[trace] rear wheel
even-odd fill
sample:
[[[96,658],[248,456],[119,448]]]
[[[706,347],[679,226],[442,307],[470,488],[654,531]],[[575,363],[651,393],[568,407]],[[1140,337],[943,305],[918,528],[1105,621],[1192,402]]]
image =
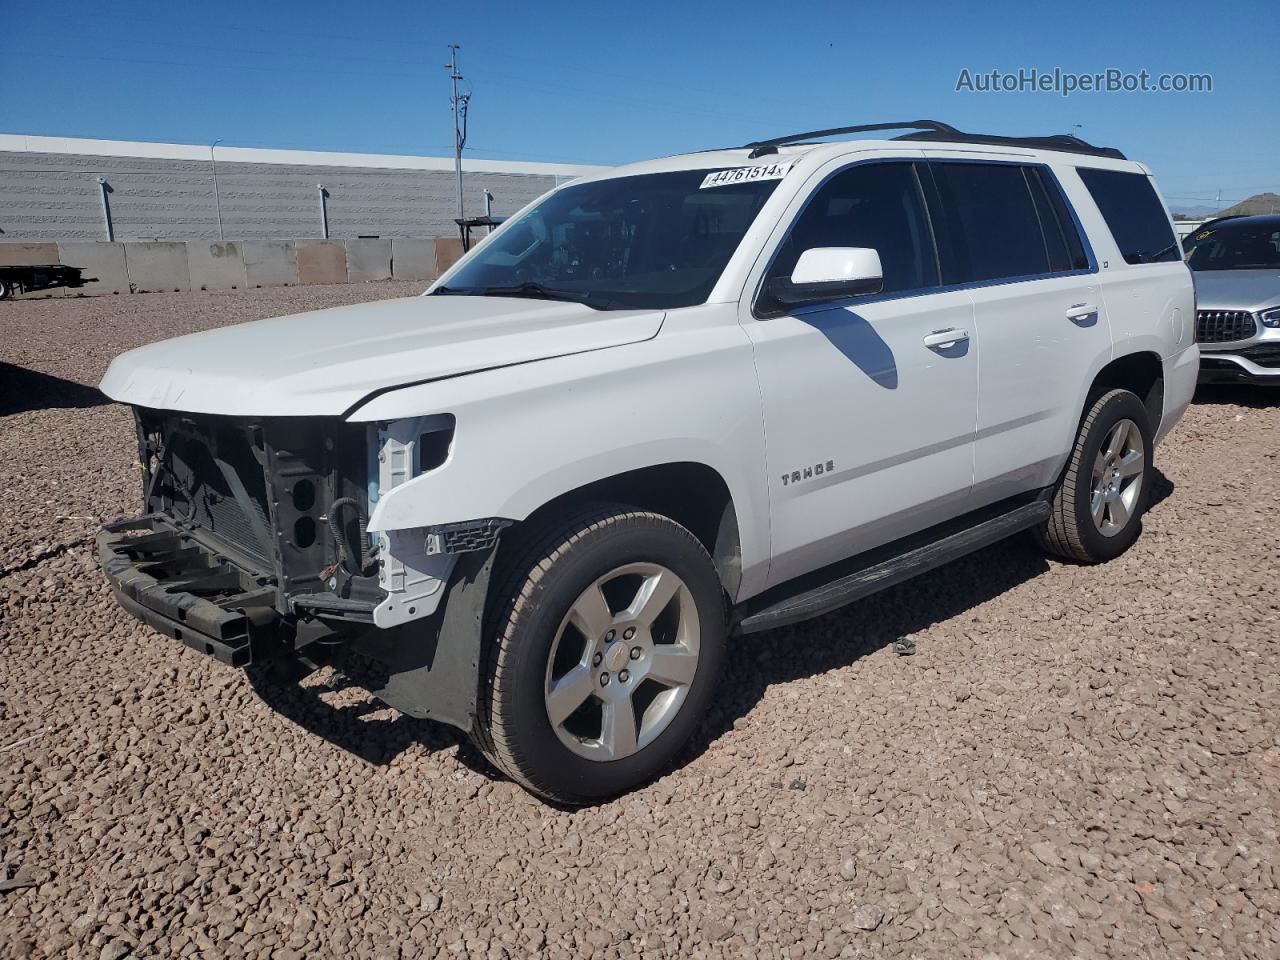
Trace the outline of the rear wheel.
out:
[[[1126,390],[1111,390],[1094,401],[1081,424],[1068,466],[1056,489],[1050,519],[1036,531],[1037,539],[1049,552],[1084,563],[1097,563],[1109,560],[1128,549],[1139,535],[1142,516],[1148,501],[1152,468],[1152,434],[1146,407],[1136,395]]]
[[[603,505],[560,519],[514,543],[497,578],[496,614],[487,629],[487,663],[476,742],[495,765],[534,793],[560,803],[586,803],[613,796],[649,779],[669,765],[697,725],[711,699],[726,645],[725,605],[719,579],[703,546],[688,530],[662,515]]]

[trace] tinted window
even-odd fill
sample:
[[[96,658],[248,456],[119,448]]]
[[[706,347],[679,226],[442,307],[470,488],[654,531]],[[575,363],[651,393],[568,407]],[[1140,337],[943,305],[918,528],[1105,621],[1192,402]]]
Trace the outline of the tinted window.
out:
[[[436,293],[462,295],[498,295],[577,300],[602,309],[648,308],[667,309],[704,302],[754,218],[780,181],[761,179],[703,187],[708,169],[605,179],[567,187],[554,193],[488,243]]]
[[[1046,170],[1039,168],[1025,168],[1028,183],[1032,192],[1044,237],[1051,271],[1058,272],[1087,269],[1089,265],[1077,226],[1066,205],[1066,201],[1057,183]]]
[[[785,277],[791,274],[802,251],[819,247],[870,247],[879,252],[884,278],[882,291],[888,293],[938,286],[939,274],[933,240],[914,165],[906,163],[856,165],[836,175],[818,190],[793,226],[770,268],[769,277]],[[768,310],[777,305],[762,303]]]
[[[931,167],[937,184],[941,203],[941,216],[936,219],[946,225],[946,236],[955,253],[953,268],[957,275],[947,277],[948,282],[984,281],[1046,274],[1050,272],[1049,257],[1034,200],[1022,167],[1009,164],[957,163],[933,163]]]
[[[1188,261],[1190,267],[1194,270],[1262,269],[1273,270],[1280,267],[1280,221],[1235,221],[1195,234],[1195,244]]]
[[[1078,172],[1102,214],[1126,262],[1132,264],[1180,260],[1181,252],[1164,207],[1156,193],[1149,177],[1143,174],[1078,167]]]

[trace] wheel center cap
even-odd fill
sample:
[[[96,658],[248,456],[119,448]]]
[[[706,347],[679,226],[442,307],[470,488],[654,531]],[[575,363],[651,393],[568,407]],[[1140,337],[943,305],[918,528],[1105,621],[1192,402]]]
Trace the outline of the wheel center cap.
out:
[[[629,650],[627,644],[618,640],[608,648],[604,655],[603,663],[606,669],[615,672],[625,666],[629,659]]]

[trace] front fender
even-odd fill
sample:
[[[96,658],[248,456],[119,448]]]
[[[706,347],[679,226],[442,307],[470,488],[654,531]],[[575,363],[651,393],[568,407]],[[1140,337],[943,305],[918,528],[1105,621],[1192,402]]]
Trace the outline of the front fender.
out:
[[[370,530],[385,531],[492,518],[521,521],[549,501],[585,485],[637,469],[678,462],[700,463],[718,472],[729,489],[738,516],[745,582],[750,565],[767,565],[768,528],[762,412],[749,342],[734,319],[729,323],[696,324],[650,341],[408,388],[381,396],[360,409],[352,419],[386,421],[437,413],[451,413],[457,422],[452,447],[445,463],[382,492],[369,520]]]

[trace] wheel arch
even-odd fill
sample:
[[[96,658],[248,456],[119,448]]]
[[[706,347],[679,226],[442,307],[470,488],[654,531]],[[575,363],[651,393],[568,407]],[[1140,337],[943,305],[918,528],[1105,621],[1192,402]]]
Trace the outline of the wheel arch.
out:
[[[578,504],[590,502],[612,502],[662,514],[686,527],[703,545],[712,559],[724,590],[731,600],[736,599],[742,580],[742,545],[737,510],[729,486],[718,470],[704,463],[693,461],[678,461],[637,468],[587,483],[559,495],[534,510],[523,523],[533,523]]]
[[[1162,359],[1153,351],[1140,351],[1118,356],[1102,367],[1096,375],[1086,395],[1081,414],[1083,419],[1097,398],[1112,389],[1125,389],[1134,393],[1143,403],[1148,413],[1152,435],[1158,434],[1164,407],[1164,369]]]

